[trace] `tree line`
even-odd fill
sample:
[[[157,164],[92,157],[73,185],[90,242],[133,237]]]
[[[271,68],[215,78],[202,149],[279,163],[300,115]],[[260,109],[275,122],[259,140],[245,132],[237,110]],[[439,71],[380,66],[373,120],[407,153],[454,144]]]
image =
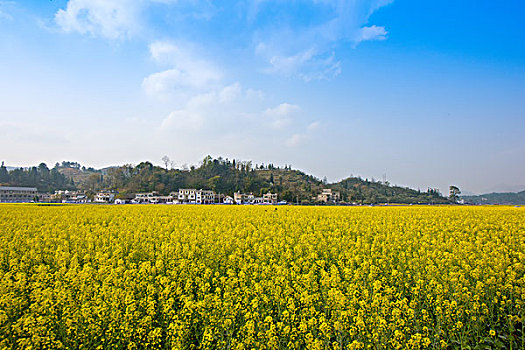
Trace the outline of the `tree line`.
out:
[[[66,176],[60,172],[58,166],[51,169],[44,163],[28,168],[16,168],[13,170],[8,171],[3,162],[0,168],[0,185],[9,186],[14,186],[35,187],[41,192],[51,192],[58,189],[75,189],[76,187],[72,179]]]
[[[366,204],[385,203],[447,203],[447,199],[436,189],[429,188],[426,192],[392,185],[386,182],[351,177],[332,184],[296,169],[288,165],[281,167],[270,164],[254,164],[250,161],[233,160],[207,156],[197,165],[188,167],[184,166],[180,169],[173,168],[172,163],[167,156],[163,158],[164,167],[154,165],[148,161],[142,162],[137,165],[126,165],[99,170],[84,167],[75,162],[63,162],[50,169],[42,162],[38,167],[24,168],[7,171],[5,166],[0,167],[0,184],[4,185],[36,187],[39,191],[52,192],[59,189],[82,190],[91,195],[102,189],[116,191],[119,197],[127,197],[139,192],[150,192],[155,191],[162,195],[166,195],[181,188],[210,189],[220,194],[231,195],[235,192],[252,193],[259,196],[267,192],[277,193],[280,200],[296,203],[310,204],[316,202],[316,196],[326,187],[340,192],[342,201],[348,203]]]

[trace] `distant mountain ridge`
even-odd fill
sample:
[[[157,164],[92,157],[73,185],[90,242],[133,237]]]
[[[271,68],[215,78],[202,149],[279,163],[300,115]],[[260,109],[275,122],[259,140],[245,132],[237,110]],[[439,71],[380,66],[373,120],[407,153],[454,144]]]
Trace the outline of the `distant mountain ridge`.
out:
[[[508,192],[496,193],[496,192],[478,195],[468,196],[460,196],[466,203],[473,204],[490,204],[513,205],[525,205],[525,190],[518,192]]]

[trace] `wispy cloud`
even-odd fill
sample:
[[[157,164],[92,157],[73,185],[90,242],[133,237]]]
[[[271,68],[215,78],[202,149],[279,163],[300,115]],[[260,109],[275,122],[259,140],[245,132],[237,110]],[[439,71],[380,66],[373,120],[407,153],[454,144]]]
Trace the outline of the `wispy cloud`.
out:
[[[198,20],[210,21],[216,16],[215,23],[235,15],[237,19],[230,22],[231,30],[245,33],[244,39],[233,45],[240,49],[254,48],[253,55],[263,59],[268,66],[255,69],[260,72],[298,78],[305,81],[333,79],[341,73],[342,63],[337,57],[337,49],[346,43],[355,46],[364,41],[386,39],[388,33],[384,27],[368,23],[370,15],[379,8],[391,2],[390,0],[307,0],[300,3],[271,0],[236,1],[226,8],[204,0],[69,0],[66,6],[55,14],[55,22],[64,31],[115,40],[131,38],[149,31],[142,39],[150,42],[148,47],[151,60],[158,66],[158,70],[146,76],[142,82],[142,88],[146,95],[170,107],[171,111],[159,124],[158,132],[167,133],[182,130],[203,135],[214,132],[226,134],[247,130],[256,130],[284,145],[293,147],[309,141],[320,122],[311,122],[298,105],[288,102],[277,104],[266,101],[264,92],[243,87],[242,81],[228,76],[228,63],[217,59],[213,52],[182,32],[177,32],[177,40],[165,29],[177,27],[176,21]],[[172,12],[159,20],[166,22],[164,31],[149,30],[148,10],[157,9],[163,5]],[[297,15],[297,6],[304,6],[308,8],[310,19],[306,21]],[[157,40],[155,36],[162,36],[167,40]]]
[[[164,119],[163,119],[160,127],[162,131],[178,130],[188,132],[200,131],[203,127],[205,122],[205,116],[201,112],[193,110],[188,110],[185,109],[181,110],[176,110],[172,112]]]
[[[248,90],[241,87],[239,83],[234,83],[217,90],[192,96],[182,108],[173,110],[160,122],[159,131],[166,137],[179,137],[191,139],[196,137],[206,142],[207,138],[228,140],[232,142],[241,139],[249,143],[245,135],[251,135],[251,140],[257,143],[263,140],[271,140],[273,144],[291,147],[299,146],[310,139],[319,125],[319,122],[308,122],[309,117],[301,116],[301,108],[297,105],[285,102],[273,107],[264,107],[264,104],[253,107],[253,94]]]
[[[139,32],[142,26],[142,22],[140,14],[144,7],[149,2],[145,0],[69,0],[65,9],[61,9],[56,13],[55,18],[56,23],[66,32],[75,32],[113,39],[117,39],[129,37]]]
[[[284,129],[286,127],[291,125],[293,116],[297,114],[300,110],[300,107],[296,105],[287,103],[282,103],[275,107],[266,109],[263,114],[265,120],[271,128],[278,130]]]
[[[173,110],[160,124],[160,131],[167,133],[180,130],[193,133],[205,134],[209,132],[229,133],[240,128],[255,129],[261,126],[267,129],[280,129],[290,124],[290,118],[299,108],[293,104],[284,103],[274,108],[266,108],[262,113],[259,107],[264,98],[264,93],[257,90],[243,88],[240,82],[227,83],[225,75],[213,60],[206,58],[208,54],[206,50],[190,44],[176,44],[172,42],[153,42],[149,47],[151,59],[158,64],[169,68],[146,77],[143,82],[143,89],[150,96],[167,104],[181,106]]]
[[[295,147],[300,145],[306,142],[312,138],[317,130],[318,130],[321,124],[318,120],[307,125],[305,129],[303,131],[299,133],[295,133],[288,138],[285,142],[285,144],[289,147]]]
[[[289,77],[297,77],[305,81],[333,79],[341,73],[342,65],[337,56],[338,49],[343,45],[348,44],[354,47],[365,41],[386,39],[388,34],[385,27],[368,23],[371,14],[394,0],[308,0],[297,2],[291,2],[276,0],[252,0],[247,2],[238,0],[220,6],[206,0],[69,0],[65,8],[58,11],[55,16],[55,21],[64,32],[73,32],[111,39],[129,38],[140,33],[148,32],[151,40],[152,33],[164,33],[147,27],[170,28],[177,33],[176,37],[191,41],[178,26],[181,22],[193,29],[197,21],[209,21],[214,19],[216,24],[228,22],[233,35],[244,32],[243,39],[236,46],[243,49],[252,46],[254,55],[260,57],[266,62],[267,66],[257,69],[262,72]],[[201,64],[194,72],[203,71],[200,75],[186,75],[189,64],[182,62],[183,69],[173,68],[152,76],[149,82],[153,90],[170,86],[172,81],[180,81],[204,83],[215,74],[201,62],[196,62],[195,67]],[[177,60],[184,60],[184,54],[179,47],[163,42],[157,42],[150,47],[153,58],[160,60],[173,60],[173,56],[178,56]],[[167,15],[159,19],[163,24],[148,23],[148,11],[157,8],[164,5]],[[296,15],[300,9],[302,16]]]
[[[388,32],[387,32],[385,28],[381,26],[371,25],[373,26],[362,27],[359,32],[358,35],[355,40],[355,45],[363,41],[376,40],[385,40],[387,37]]]
[[[66,134],[57,134],[52,128],[33,122],[8,122],[0,121],[0,127],[6,135],[2,138],[2,142],[5,142],[13,144],[21,144],[34,146],[36,144],[40,144],[43,142],[48,146],[62,146],[71,142],[70,141]]]
[[[260,137],[270,138],[283,145],[291,144],[298,145],[300,140],[288,141],[296,134],[303,140],[309,137],[312,127],[304,125],[309,122],[300,116],[301,108],[296,104],[285,102],[273,106],[264,98],[265,94],[260,91],[243,87],[240,82],[226,83],[227,77],[208,56],[206,50],[190,44],[176,44],[172,42],[159,41],[151,44],[149,48],[151,59],[158,64],[169,68],[146,77],[143,82],[143,89],[148,95],[165,103],[182,106],[173,110],[160,122],[159,131],[165,135],[180,134],[180,130],[186,134],[204,138],[230,135],[234,139],[244,130]]]
[[[0,20],[12,20],[13,18],[11,14],[12,7],[16,4],[15,3],[14,1],[0,1]]]
[[[290,56],[282,56],[276,53],[271,49],[266,48],[264,44],[260,44],[256,50],[258,54],[265,55],[270,65],[265,71],[269,73],[276,73],[288,77],[297,76],[308,82],[312,80],[325,80],[332,79],[341,73],[341,62],[336,60],[334,52],[328,55],[323,53],[319,54],[315,49],[311,48],[297,53]]]
[[[158,63],[170,66],[170,68],[159,72],[154,73],[145,78],[143,82],[143,88],[148,95],[162,99],[172,97],[176,95],[206,91],[216,88],[220,83],[223,77],[221,70],[216,65],[197,54],[195,49],[188,46],[181,45],[165,42],[156,42],[150,45],[150,52],[152,59]]]
[[[148,17],[157,5],[165,6],[165,10],[176,9],[172,16],[177,19],[208,20],[215,14],[215,6],[207,0],[69,0],[65,8],[58,10],[55,16],[55,22],[62,30],[69,33],[73,32],[111,39],[119,39],[130,38],[148,31],[156,24],[148,20]]]
[[[355,48],[361,42],[371,40],[386,40],[387,31],[384,27],[375,25],[367,25],[371,14],[380,8],[392,2],[394,0],[313,0],[306,2],[311,8],[313,18],[316,11],[325,15],[322,20],[303,23],[296,23],[295,16],[281,16],[283,19],[277,27],[272,21],[271,25],[259,27],[254,31],[255,53],[268,61],[269,67],[264,71],[287,76],[297,76],[306,81],[329,79],[336,77],[341,71],[341,62],[336,59],[336,49],[347,42]],[[254,18],[267,16],[266,11],[274,13],[276,7],[282,6],[282,12],[291,11],[288,3],[271,0],[255,1],[249,14]]]
[[[244,89],[238,82],[217,88],[203,93],[197,93],[188,98],[184,106],[171,112],[167,117],[163,119],[160,126],[160,131],[169,132],[176,130],[184,130],[188,132],[209,132],[213,133],[217,132],[221,133],[237,131],[239,127],[251,125],[252,121],[260,123],[254,117],[255,113],[248,113],[249,107],[254,101],[254,96],[251,90]]]

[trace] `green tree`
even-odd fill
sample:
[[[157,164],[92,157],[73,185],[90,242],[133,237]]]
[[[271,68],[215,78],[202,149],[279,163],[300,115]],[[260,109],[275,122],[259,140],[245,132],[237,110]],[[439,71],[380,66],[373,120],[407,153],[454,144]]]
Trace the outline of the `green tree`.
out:
[[[218,175],[213,177],[212,177],[207,180],[207,184],[208,188],[214,191],[217,191],[218,186],[217,185],[221,178],[222,177]]]
[[[452,201],[456,202],[459,200],[459,196],[461,193],[460,189],[456,186],[452,185],[449,188],[449,199]]]
[[[5,168],[4,163],[3,161],[0,167],[0,183],[5,183],[9,182],[9,174],[6,167]]]

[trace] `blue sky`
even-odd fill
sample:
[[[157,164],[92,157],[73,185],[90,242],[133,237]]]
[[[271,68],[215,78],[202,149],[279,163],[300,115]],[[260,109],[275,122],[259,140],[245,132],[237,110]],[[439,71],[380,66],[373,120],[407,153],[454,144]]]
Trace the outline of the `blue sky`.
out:
[[[0,159],[11,165],[23,166],[69,160],[96,167],[149,160],[160,165],[162,156],[167,155],[179,166],[195,163],[207,154],[291,166],[333,181],[352,175],[381,179],[385,173],[389,182],[417,188],[438,187],[445,193],[451,183],[468,192],[525,190],[525,3],[521,1],[451,1],[277,0],[213,1],[189,0],[28,0],[24,1],[0,1]]]

